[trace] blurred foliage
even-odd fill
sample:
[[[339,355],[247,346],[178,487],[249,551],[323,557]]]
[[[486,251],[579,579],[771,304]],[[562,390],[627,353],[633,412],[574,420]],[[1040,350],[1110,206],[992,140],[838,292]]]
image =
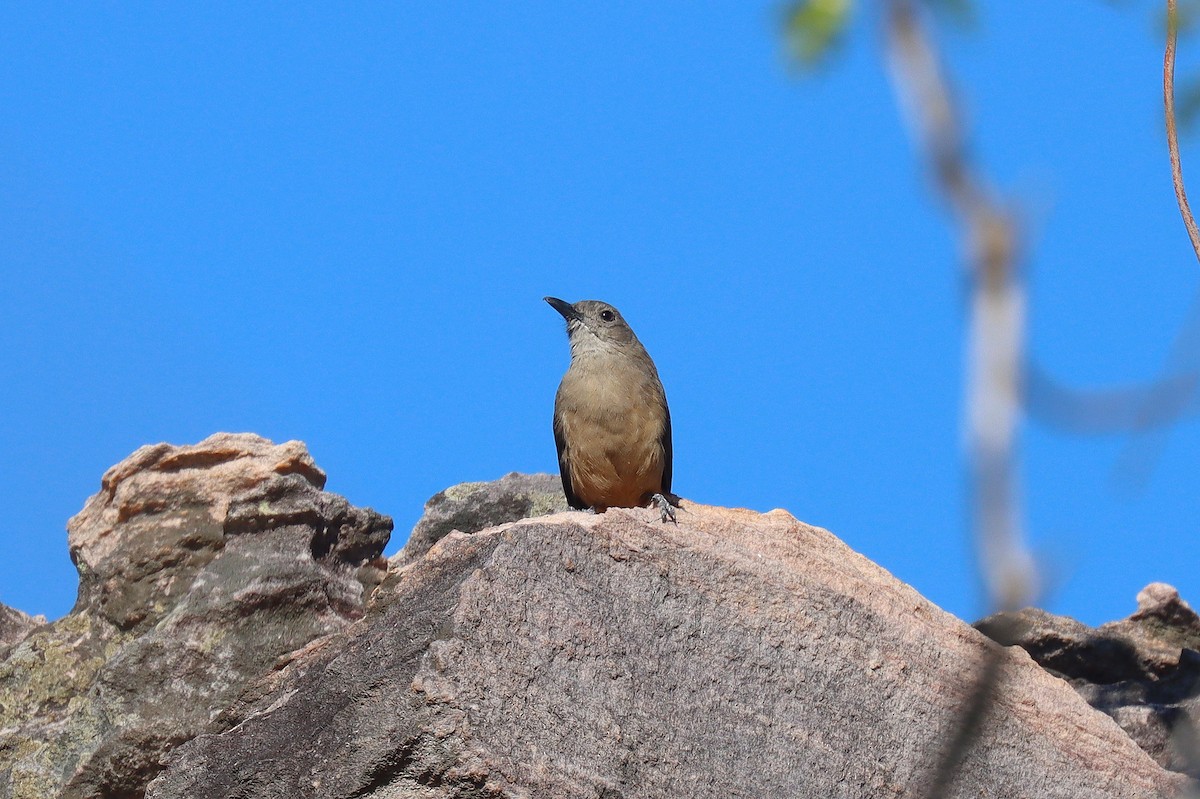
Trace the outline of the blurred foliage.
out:
[[[1183,85],[1176,87],[1176,111],[1177,123],[1183,133],[1194,134],[1197,122],[1200,118],[1200,79],[1195,76],[1190,76]]]
[[[1200,77],[1193,75],[1181,77],[1176,86],[1176,121],[1181,135],[1194,135],[1200,118]],[[1195,34],[1200,26],[1200,0],[1180,0],[1177,5],[1176,32],[1178,36],[1183,37]],[[1158,33],[1163,36],[1167,34],[1169,22],[1164,3],[1162,8],[1158,10]]]
[[[826,63],[838,50],[848,36],[856,0],[792,0],[784,9],[783,33],[788,57],[792,64],[804,70],[811,70]],[[1200,76],[1191,76],[1181,80],[1177,90],[1176,117],[1182,133],[1194,134],[1200,122]],[[946,20],[963,27],[973,26],[977,20],[978,0],[915,0]],[[1200,31],[1200,0],[1178,0],[1178,34],[1185,36]],[[1165,36],[1167,24],[1165,5],[1161,0],[1149,0],[1159,35]],[[1102,0],[1108,5],[1121,10],[1144,5],[1134,0]]]
[[[852,8],[852,0],[797,0],[788,7],[785,14],[784,33],[789,54],[793,61],[803,67],[812,67],[823,61],[842,41],[847,30]]]
[[[794,0],[784,8],[784,33],[788,54],[793,63],[806,70],[822,63],[835,52],[847,34],[855,0]],[[967,25],[975,22],[975,5],[973,0],[920,0],[927,6],[958,24]]]
[[[1194,31],[1200,17],[1200,2],[1196,0],[1181,0],[1177,5],[1177,32],[1183,36]],[[1158,11],[1161,29],[1165,35],[1168,23],[1165,4],[1159,4],[1164,6]]]

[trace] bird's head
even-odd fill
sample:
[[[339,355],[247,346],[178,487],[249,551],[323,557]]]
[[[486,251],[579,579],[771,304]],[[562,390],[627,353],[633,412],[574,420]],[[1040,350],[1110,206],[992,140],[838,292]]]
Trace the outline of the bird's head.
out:
[[[554,297],[544,297],[545,301],[561,314],[566,321],[567,331],[573,354],[622,348],[637,340],[632,330],[615,307],[604,302],[593,300],[583,300],[573,304]]]

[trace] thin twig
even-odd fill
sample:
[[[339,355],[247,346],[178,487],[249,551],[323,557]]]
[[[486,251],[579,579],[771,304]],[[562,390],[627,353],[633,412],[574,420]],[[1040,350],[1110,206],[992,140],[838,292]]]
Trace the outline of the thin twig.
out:
[[[1182,415],[1192,408],[1200,380],[1200,293],[1193,300],[1192,307],[1172,346],[1165,370],[1168,375],[1175,375],[1176,389],[1166,389],[1166,381],[1160,381],[1164,389],[1151,395],[1138,415],[1137,431],[1141,434],[1128,444],[1118,460],[1117,474],[1136,487],[1143,485],[1165,445],[1167,431],[1156,423],[1176,408]],[[1173,185],[1178,206],[1195,255],[1200,260],[1200,232],[1187,199],[1178,140],[1174,90],[1176,50],[1179,22],[1176,0],[1167,0],[1167,32],[1163,66],[1163,105]]]
[[[1193,248],[1198,260],[1200,260],[1200,232],[1187,199],[1183,176],[1177,131],[1174,90],[1175,65],[1178,28],[1178,13],[1176,0],[1167,0],[1167,38],[1164,58],[1163,81],[1165,120],[1174,189],[1178,205]]]
[[[1200,233],[1187,198],[1182,169],[1177,130],[1174,89],[1176,50],[1179,22],[1176,0],[1167,0],[1167,31],[1163,72],[1164,113],[1173,184],[1178,206],[1195,255],[1200,261]],[[1198,755],[1196,730],[1186,710],[1174,726],[1171,743],[1192,769],[1196,768]],[[1192,796],[1197,796],[1197,787],[1194,780],[1187,792]]]

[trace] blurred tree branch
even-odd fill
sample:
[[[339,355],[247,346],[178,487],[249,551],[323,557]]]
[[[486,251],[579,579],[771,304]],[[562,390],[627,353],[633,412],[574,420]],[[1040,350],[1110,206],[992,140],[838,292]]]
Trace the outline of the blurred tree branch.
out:
[[[912,0],[887,0],[885,31],[895,85],[940,196],[948,205],[961,237],[970,285],[969,309],[968,390],[965,398],[972,512],[978,551],[978,562],[993,608],[1013,611],[1032,601],[1038,583],[1034,560],[1023,541],[1019,507],[1016,441],[1022,403],[1021,375],[1024,362],[1025,294],[1017,266],[1019,236],[1015,218],[975,168],[969,154],[954,97],[936,48]],[[948,796],[961,763],[982,728],[1003,674],[1002,648],[989,644],[982,653],[969,697],[936,754],[923,790],[930,799]]]
[[[971,156],[951,85],[917,0],[882,0],[884,30],[895,86],[937,193],[949,208],[963,248],[969,282],[968,375],[965,410],[972,511],[980,571],[994,610],[1016,610],[1032,601],[1039,588],[1034,560],[1023,540],[1018,484],[1017,435],[1023,412],[1052,426],[1078,433],[1124,432],[1161,428],[1194,411],[1200,367],[1200,311],[1176,340],[1169,377],[1150,385],[1099,392],[1071,389],[1053,378],[1025,353],[1026,294],[1019,267],[1020,237],[1016,214],[981,175]],[[948,795],[962,761],[982,727],[1003,677],[1003,649],[993,645],[983,650],[968,699],[941,745],[922,790],[931,798]],[[848,0],[800,0],[792,5],[785,28],[792,55],[808,66],[826,57],[844,37],[853,5]],[[1200,259],[1200,235],[1186,199],[1179,157],[1174,102],[1174,54],[1179,21],[1175,0],[1168,0],[1168,37],[1164,68],[1164,97],[1173,179],[1178,202],[1195,251]],[[971,11],[969,0],[924,0],[924,5],[948,9],[961,16]]]
[[[785,40],[791,57],[804,66],[812,66],[823,59],[840,43],[848,24],[852,0],[804,0],[790,6],[786,11],[784,23]]]

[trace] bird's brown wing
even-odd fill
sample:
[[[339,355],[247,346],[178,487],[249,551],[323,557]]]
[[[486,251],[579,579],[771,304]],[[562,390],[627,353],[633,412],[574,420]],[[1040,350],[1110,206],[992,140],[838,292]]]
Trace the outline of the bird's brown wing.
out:
[[[663,469],[661,493],[668,498],[671,496],[672,468],[673,453],[672,448],[672,434],[670,414],[669,409],[664,402],[665,423],[661,439],[664,460]]]
[[[560,475],[566,499],[570,507],[580,510],[585,510],[587,506],[582,503],[575,494],[572,488],[572,478],[569,464],[566,454],[566,443],[564,433],[559,420],[559,414],[555,413],[553,431],[556,444]]]

